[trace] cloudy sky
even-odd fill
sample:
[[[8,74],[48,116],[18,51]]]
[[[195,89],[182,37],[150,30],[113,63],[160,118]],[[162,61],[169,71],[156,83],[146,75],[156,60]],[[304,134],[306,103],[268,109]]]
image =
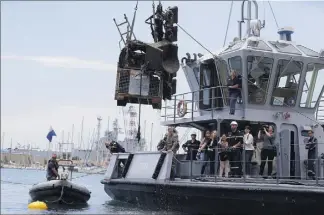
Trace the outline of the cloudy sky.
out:
[[[113,96],[115,86],[116,66],[119,51],[118,42],[120,38],[112,19],[122,20],[125,12],[131,19],[136,2],[78,2],[48,1],[30,2],[9,1],[1,3],[1,133],[5,133],[4,142],[4,147],[9,147],[11,137],[14,143],[31,143],[45,149],[47,144],[46,135],[51,125],[58,135],[56,142],[62,138],[61,132],[64,130],[66,141],[68,133],[72,131],[72,124],[74,124],[74,139],[76,143],[80,132],[82,116],[84,116],[84,138],[87,139],[90,131],[96,126],[96,118],[99,114],[103,119],[103,131],[108,125],[108,115],[111,120],[116,117],[123,120],[120,108],[117,108]],[[231,2],[196,2],[192,1],[174,2],[163,2],[165,7],[175,5],[179,6],[179,23],[198,40],[211,50],[216,50],[222,47]],[[295,28],[294,40],[317,51],[324,47],[324,28],[320,23],[324,21],[324,2],[273,2],[272,6],[280,27],[291,26]],[[135,33],[138,39],[145,41],[151,41],[151,35],[148,26],[144,24],[144,20],[150,15],[152,8],[152,1],[139,2],[135,28]],[[270,39],[277,39],[277,27],[267,2],[259,2],[259,16],[266,19],[266,28],[261,33],[263,37]],[[146,120],[146,138],[150,139],[150,126],[154,122],[153,137],[159,137],[164,129],[159,125],[160,113],[149,106],[143,108],[143,121]],[[179,29],[179,57],[184,56],[186,52],[192,53],[196,52],[207,53],[203,49]],[[227,40],[232,40],[237,34],[237,21],[240,16],[240,2],[234,2]],[[182,82],[178,86],[178,93],[189,91],[188,85]],[[185,79],[181,70],[178,79]]]

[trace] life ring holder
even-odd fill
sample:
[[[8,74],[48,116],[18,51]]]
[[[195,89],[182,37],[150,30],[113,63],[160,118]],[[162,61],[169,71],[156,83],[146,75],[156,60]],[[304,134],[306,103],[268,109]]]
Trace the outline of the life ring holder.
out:
[[[179,117],[184,117],[187,113],[187,102],[183,101],[185,100],[180,100],[177,106],[177,113]]]

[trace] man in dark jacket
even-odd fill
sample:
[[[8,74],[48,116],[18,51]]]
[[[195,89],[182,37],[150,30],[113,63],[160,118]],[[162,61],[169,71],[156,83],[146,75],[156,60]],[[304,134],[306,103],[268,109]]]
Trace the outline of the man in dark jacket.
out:
[[[316,160],[318,156],[317,147],[317,142],[318,144],[317,138],[314,137],[314,134],[312,130],[308,131],[309,139],[307,143],[306,144],[306,149],[308,149],[308,171],[307,173],[310,178],[315,179],[315,175],[316,175],[315,171],[315,166]]]
[[[200,143],[201,142],[196,139],[196,135],[195,133],[191,134],[191,140],[189,140],[181,146],[186,153],[187,151],[186,160],[191,160],[191,156],[192,156],[192,160],[196,160],[196,156],[199,148]]]
[[[228,85],[227,83],[229,90],[228,88],[229,95],[230,113],[232,116],[233,114],[234,116],[236,107],[237,99],[241,97],[241,91],[242,81],[241,76],[238,76],[236,72],[237,71],[232,70],[230,78],[228,80]]]
[[[125,149],[118,143],[116,141],[112,141],[110,142],[106,142],[105,144],[107,149],[112,153],[125,153]]]
[[[60,178],[58,172],[59,165],[58,164],[56,158],[57,158],[56,154],[53,154],[51,159],[48,162],[47,169],[47,173],[46,177],[48,181],[52,180],[56,180],[58,177],[58,179]]]
[[[111,154],[116,153],[126,153],[125,149],[117,142],[115,141],[110,141],[112,142],[107,142],[105,143],[106,147],[110,152]],[[118,177],[121,177],[126,163],[126,160],[119,160],[117,164],[118,170]]]
[[[238,129],[238,124],[236,121],[232,121],[230,125],[231,127],[231,132],[228,133],[227,137],[229,148],[230,148],[229,157],[231,172],[231,176],[234,177],[241,177],[242,173],[241,156],[241,145],[243,142],[243,134]]]

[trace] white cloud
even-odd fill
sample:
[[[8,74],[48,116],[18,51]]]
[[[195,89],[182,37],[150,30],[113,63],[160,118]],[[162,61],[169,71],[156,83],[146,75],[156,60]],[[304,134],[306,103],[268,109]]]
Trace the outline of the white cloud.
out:
[[[54,67],[66,68],[85,69],[89,69],[103,71],[107,71],[116,70],[117,65],[108,64],[104,62],[101,61],[87,60],[80,59],[76,57],[64,56],[24,56],[8,55],[4,55],[6,56],[1,56],[1,60],[8,60],[29,61],[33,61],[45,65],[43,66]]]

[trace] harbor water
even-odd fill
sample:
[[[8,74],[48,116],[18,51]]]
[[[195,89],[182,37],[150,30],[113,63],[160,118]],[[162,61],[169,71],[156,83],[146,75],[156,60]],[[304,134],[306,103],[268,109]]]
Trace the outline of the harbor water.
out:
[[[87,175],[80,173],[73,173],[74,182],[78,184],[86,186],[91,192],[91,197],[86,206],[75,208],[70,207],[68,208],[60,206],[53,206],[48,208],[48,210],[40,211],[32,211],[27,208],[29,201],[30,203],[29,190],[33,183],[34,184],[41,182],[45,180],[45,171],[20,169],[11,169],[1,168],[1,214],[180,214],[180,213],[169,211],[150,211],[143,208],[136,207],[136,206],[111,200],[104,190],[103,186],[99,181],[104,178],[102,174],[97,174]]]

